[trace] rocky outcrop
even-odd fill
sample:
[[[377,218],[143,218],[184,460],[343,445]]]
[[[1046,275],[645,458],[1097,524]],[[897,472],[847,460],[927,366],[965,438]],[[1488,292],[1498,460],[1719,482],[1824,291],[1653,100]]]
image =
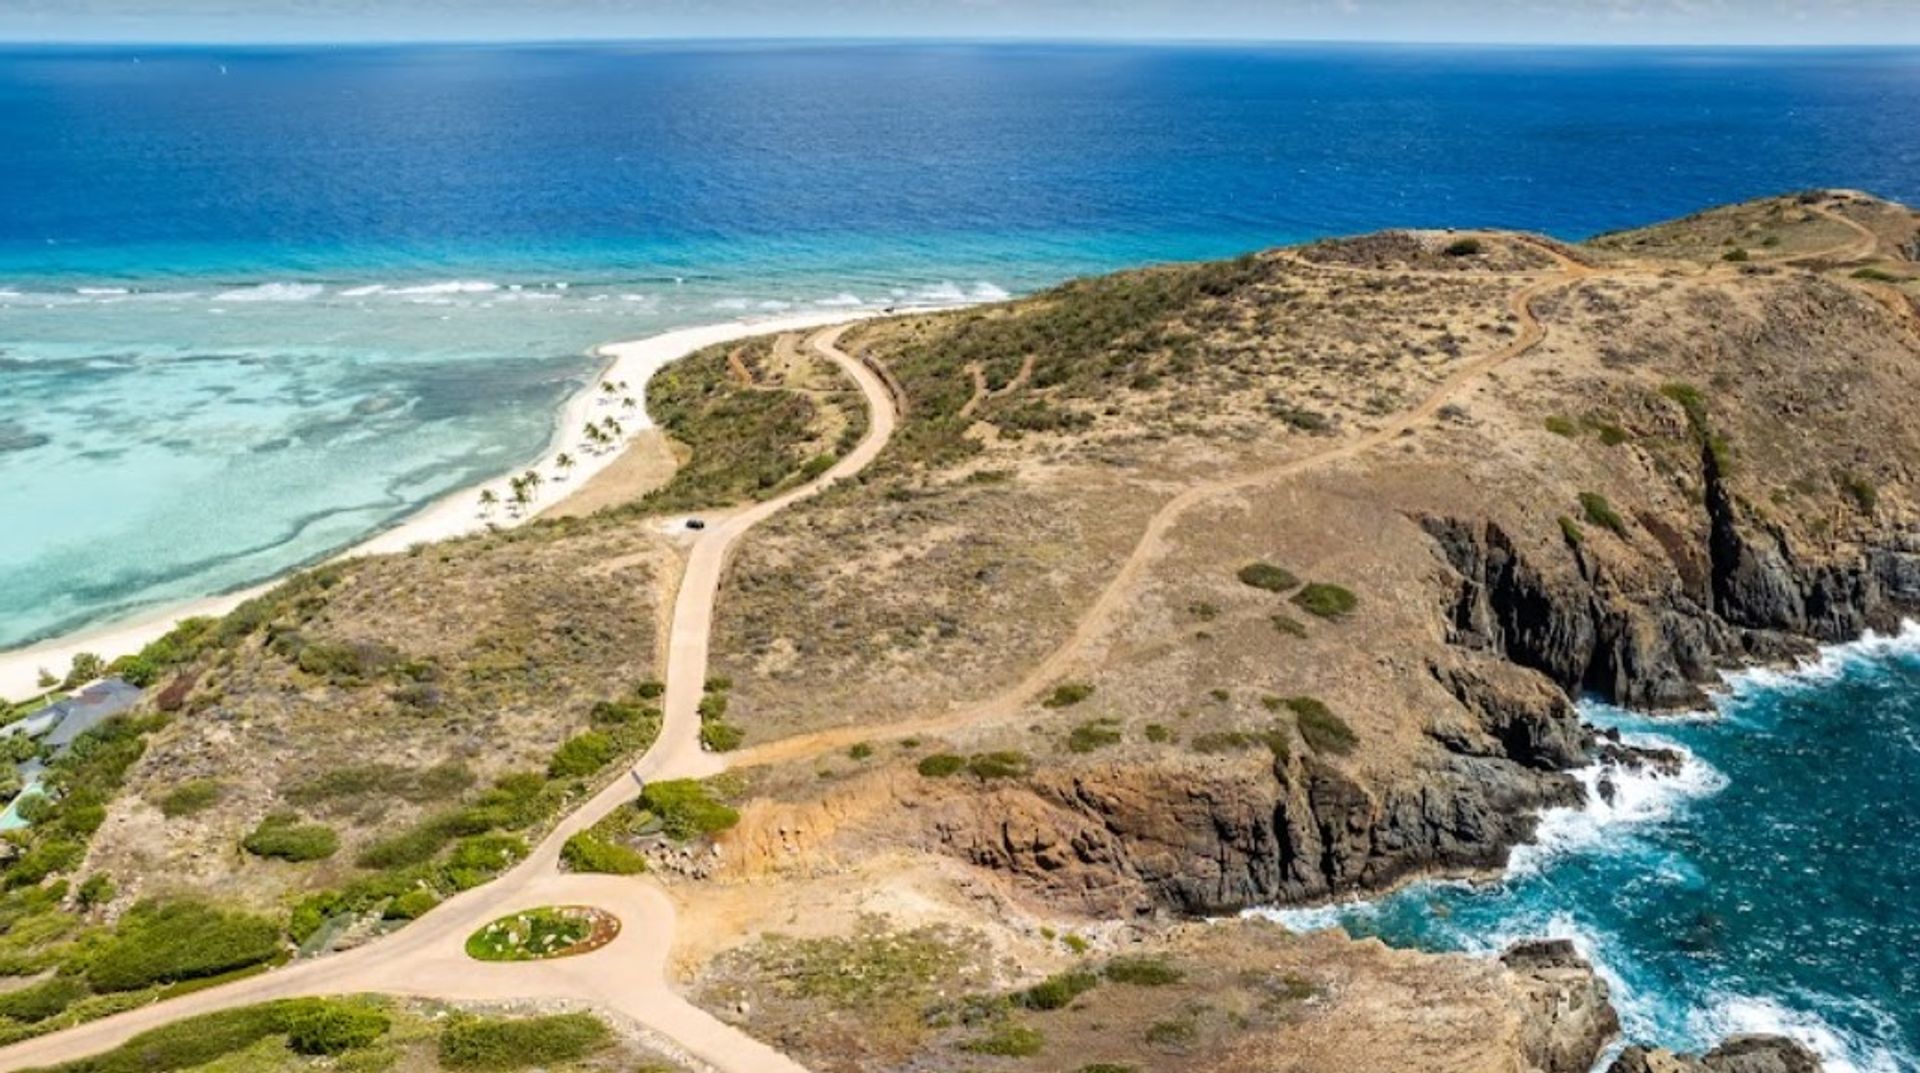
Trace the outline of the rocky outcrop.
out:
[[[1569,694],[1588,690],[1622,705],[1656,710],[1698,705],[1721,667],[1806,655],[1812,643],[1848,641],[1870,627],[1888,627],[1920,606],[1920,550],[1894,536],[1850,560],[1804,561],[1781,531],[1742,518],[1709,450],[1705,450],[1705,525],[1694,531],[1660,518],[1641,521],[1666,552],[1665,560],[1642,560],[1633,573],[1596,568],[1576,549],[1565,557],[1524,552],[1497,521],[1426,516],[1421,522],[1458,580],[1446,614],[1450,641],[1459,648],[1492,653],[1544,675]]]
[[[1698,1057],[1636,1046],[1627,1048],[1609,1068],[1608,1073],[1820,1073],[1823,1067],[1817,1056],[1795,1041],[1778,1036],[1743,1036],[1730,1039],[1705,1055]]]
[[[1445,756],[1438,767],[1376,791],[1334,764],[1309,755],[1259,764],[1164,763],[1116,764],[1037,774],[1023,785],[933,800],[927,831],[935,848],[1007,875],[1048,902],[1097,915],[1140,915],[1167,908],[1185,914],[1216,914],[1264,904],[1296,903],[1388,887],[1408,877],[1500,868],[1512,846],[1531,837],[1541,808],[1579,802],[1582,790],[1572,778],[1498,758],[1464,755]]]
[[[1522,1049],[1531,1067],[1543,1073],[1589,1073],[1604,1047],[1619,1033],[1619,1021],[1606,984],[1568,940],[1540,940],[1520,942],[1507,950],[1499,959],[1515,976],[1517,988],[1530,1009],[1523,1023]]]

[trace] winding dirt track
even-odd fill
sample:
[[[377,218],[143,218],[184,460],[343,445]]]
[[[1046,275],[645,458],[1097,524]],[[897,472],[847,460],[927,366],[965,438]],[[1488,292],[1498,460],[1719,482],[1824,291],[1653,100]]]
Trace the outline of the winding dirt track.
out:
[[[799,1064],[719,1021],[676,994],[668,983],[667,960],[676,926],[673,902],[657,884],[644,878],[559,873],[558,858],[564,841],[637,796],[639,780],[707,776],[722,770],[721,758],[701,750],[697,706],[705,681],[714,604],[728,553],[751,526],[865,468],[887,444],[897,423],[897,403],[876,374],[836,347],[845,325],[816,334],[811,343],[859,386],[873,414],[866,438],[821,477],[796,490],[729,516],[701,533],[691,550],[675,603],[660,737],[633,768],[560,822],[523,862],[491,883],[456,896],[401,931],[365,946],[172,999],[0,1049],[0,1069],[11,1070],[63,1062],[115,1047],[135,1034],[181,1018],[285,997],[372,993],[462,1001],[561,1000],[577,1002],[626,1016],[672,1041],[687,1053],[724,1073],[806,1073]],[[623,930],[613,942],[589,955],[547,962],[481,963],[464,955],[467,936],[493,919],[530,907],[586,903],[619,916]]]
[[[869,431],[859,445],[817,481],[719,520],[694,541],[676,599],[670,633],[662,734],[635,766],[560,822],[523,862],[490,884],[455,896],[411,926],[368,945],[162,1002],[0,1049],[0,1071],[57,1063],[104,1051],[141,1032],[184,1017],[286,997],[375,993],[458,1001],[562,1000],[627,1016],[723,1073],[805,1073],[800,1065],[692,1005],[671,988],[666,967],[676,921],[672,899],[649,878],[562,874],[557,865],[563,842],[637,796],[639,780],[707,776],[725,769],[807,756],[862,740],[991,723],[1015,716],[1041,691],[1078,664],[1089,647],[1107,635],[1146,568],[1166,551],[1169,533],[1191,508],[1216,496],[1297,475],[1379,448],[1427,420],[1487,372],[1534,349],[1547,334],[1531,309],[1535,299],[1595,271],[1541,245],[1562,271],[1534,278],[1509,300],[1521,332],[1508,347],[1462,364],[1420,403],[1365,435],[1280,465],[1188,488],[1158,510],[1126,560],[1067,639],[1011,688],[983,702],[883,729],[859,728],[795,737],[724,757],[701,750],[697,708],[706,676],[714,607],[727,558],[741,536],[766,518],[865,469],[888,443],[898,422],[898,402],[875,371],[837,347],[846,325],[819,332],[810,344],[856,382],[872,410]],[[512,912],[552,904],[589,904],[610,911],[624,922],[619,938],[593,954],[551,962],[481,963],[464,956],[464,940],[485,923]]]

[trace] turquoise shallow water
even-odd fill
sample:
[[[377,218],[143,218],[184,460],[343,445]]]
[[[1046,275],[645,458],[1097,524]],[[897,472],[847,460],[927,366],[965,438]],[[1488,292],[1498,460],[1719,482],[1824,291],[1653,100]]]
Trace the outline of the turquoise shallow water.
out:
[[[1214,257],[1330,233],[1406,224],[1513,225],[1574,237],[1798,185],[1851,185],[1920,201],[1920,53],[1889,51],[1680,51],[1097,47],[930,45],[291,49],[27,49],[0,58],[0,532],[0,647],[271,576],[395,521],[438,494],[536,455],[554,402],[592,372],[594,343],[758,312],[993,296],[1146,261]]]
[[[1630,1038],[1701,1049],[1734,1032],[1785,1032],[1822,1051],[1831,1071],[1913,1071],[1920,1064],[1920,794],[1920,628],[1831,650],[1816,664],[1796,673],[1754,672],[1734,677],[1712,713],[1687,719],[1651,719],[1589,705],[1590,720],[1620,728],[1633,740],[1679,746],[1690,758],[1680,779],[1626,779],[1614,805],[1549,816],[1539,844],[1518,850],[1508,879],[1488,887],[1426,883],[1376,903],[1278,915],[1297,926],[1343,925],[1350,932],[1429,949],[1495,951],[1517,938],[1539,935],[1573,937],[1608,974]]]
[[[554,404],[594,373],[591,346],[687,325],[773,312],[994,298],[1140,262],[1215,257],[1322,235],[1391,226],[1519,226],[1571,238],[1801,186],[1853,186],[1920,203],[1920,52],[1887,50],[1649,50],[686,45],[582,48],[0,50],[0,648],[259,580],[353,542],[447,491],[533,458],[549,438]],[[1555,816],[1506,884],[1486,890],[1429,886],[1337,917],[1401,944],[1484,950],[1524,934],[1575,934],[1613,975],[1635,1038],[1700,1047],[1726,1030],[1787,1027],[1855,1069],[1913,1070],[1920,1029],[1919,666],[1911,640],[1846,649],[1808,676],[1742,678],[1711,721],[1649,723],[1598,709],[1594,717],[1688,748],[1696,761],[1679,782],[1633,785],[1613,810]]]

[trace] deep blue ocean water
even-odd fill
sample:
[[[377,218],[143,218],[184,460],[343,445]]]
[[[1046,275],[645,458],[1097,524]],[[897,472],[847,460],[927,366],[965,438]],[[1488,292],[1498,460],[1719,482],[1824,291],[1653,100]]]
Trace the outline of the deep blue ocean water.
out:
[[[1752,196],[1817,185],[1858,187],[1920,204],[1920,53],[1908,51],[1680,51],[902,45],[680,47],[0,50],[0,647],[251,582],[346,545],[443,493],[532,458],[549,438],[553,404],[595,372],[589,347],[677,326],[784,310],[988,298],[1139,262],[1216,256],[1333,233],[1400,225],[1514,226],[1574,238]],[[1597,712],[1690,749],[1697,760],[1680,782],[1630,785],[1614,809],[1555,816],[1506,884],[1482,891],[1430,886],[1342,915],[1351,927],[1424,947],[1485,949],[1539,931],[1577,934],[1616,980],[1635,1037],[1698,1047],[1729,1028],[1788,1026],[1860,1068],[1912,1070],[1919,1032],[1920,666],[1909,648],[1860,646],[1801,679],[1743,678],[1712,721],[1648,724]]]
[[[1588,720],[1620,728],[1632,741],[1680,747],[1690,757],[1681,778],[1621,778],[1613,803],[1548,816],[1539,843],[1518,850],[1507,879],[1495,885],[1421,884],[1380,902],[1277,914],[1298,927],[1338,926],[1401,946],[1492,952],[1521,937],[1573,937],[1607,974],[1629,1038],[1701,1050],[1738,1031],[1792,1034],[1822,1052],[1832,1072],[1920,1070],[1920,766],[1920,625],[1901,634],[1827,650],[1819,662],[1792,673],[1757,671],[1734,676],[1712,712],[1686,718],[1649,718],[1588,704]]]
[[[986,298],[1145,261],[1212,257],[1321,235],[1397,225],[1508,225],[1575,237],[1804,185],[1849,185],[1920,201],[1920,53],[1885,51],[1676,51],[981,46],[957,45],[37,49],[0,52],[0,647],[269,577],[394,522],[435,496],[513,467],[546,443],[553,404],[593,371],[590,346],[676,326],[793,308]]]

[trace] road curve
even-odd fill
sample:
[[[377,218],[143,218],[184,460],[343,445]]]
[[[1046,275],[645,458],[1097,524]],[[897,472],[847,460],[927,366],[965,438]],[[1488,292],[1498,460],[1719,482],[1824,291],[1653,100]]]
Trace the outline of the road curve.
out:
[[[713,608],[729,553],[751,526],[864,470],[885,447],[898,423],[897,402],[877,374],[837,347],[846,324],[815,334],[811,345],[858,385],[872,413],[867,435],[819,479],[718,521],[694,541],[678,592],[670,634],[662,733],[634,767],[559,822],[525,860],[492,882],[448,899],[430,913],[390,936],[346,952],[303,962],[0,1048],[0,1071],[66,1062],[109,1049],[142,1032],[182,1018],[286,997],[372,993],[457,1001],[554,1000],[575,1002],[626,1015],[722,1073],[807,1073],[799,1064],[694,1006],[671,989],[667,966],[676,919],[672,900],[657,883],[644,877],[565,874],[557,870],[563,842],[635,797],[641,779],[701,777],[724,769],[722,758],[701,750],[697,707],[706,677]],[[555,904],[591,904],[621,918],[622,932],[613,942],[589,955],[547,962],[481,963],[464,955],[467,936],[493,919],[528,908]]]

